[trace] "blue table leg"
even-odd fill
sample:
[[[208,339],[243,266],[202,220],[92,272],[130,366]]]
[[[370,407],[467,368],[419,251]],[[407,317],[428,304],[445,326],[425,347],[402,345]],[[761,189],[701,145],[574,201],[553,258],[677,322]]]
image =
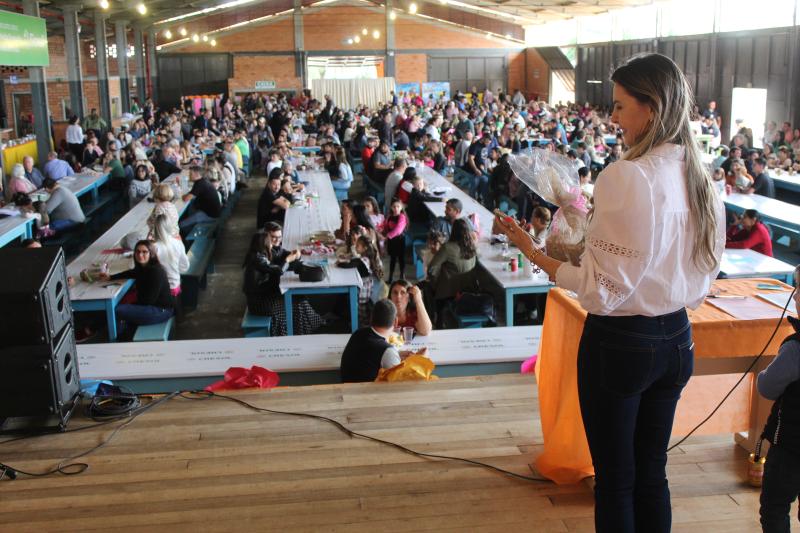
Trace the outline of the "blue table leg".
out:
[[[91,191],[91,195],[93,202],[97,202],[97,201],[99,197],[99,187],[93,187]]]
[[[293,335],[293,318],[292,295],[292,290],[287,290],[284,295],[284,300],[286,323],[287,333],[288,337]]]
[[[109,341],[114,342],[117,340],[117,329],[115,313],[116,302],[113,300],[107,300],[105,305],[106,309],[107,325],[108,329]]]
[[[351,320],[351,332],[355,332],[358,328],[359,321],[358,318],[358,291],[357,287],[350,287],[349,290],[350,310]]]
[[[25,239],[29,239],[33,238],[33,219],[30,219],[25,225]]]
[[[505,293],[506,319],[506,326],[514,326],[514,291],[506,288]]]

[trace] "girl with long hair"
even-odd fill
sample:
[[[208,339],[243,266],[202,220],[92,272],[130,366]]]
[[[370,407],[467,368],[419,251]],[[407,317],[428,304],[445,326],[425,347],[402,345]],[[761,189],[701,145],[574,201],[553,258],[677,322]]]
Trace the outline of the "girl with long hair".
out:
[[[595,526],[598,533],[667,532],[671,529],[670,497],[666,475],[667,449],[678,399],[692,373],[694,349],[691,328],[686,309],[699,307],[719,269],[725,242],[725,211],[704,165],[689,124],[693,101],[690,86],[675,62],[659,53],[632,57],[613,72],[613,120],[622,130],[623,142],[630,147],[623,157],[600,173],[594,189],[594,210],[585,237],[586,247],[579,266],[561,262],[542,253],[524,231],[509,218],[498,215],[497,221],[522,252],[562,287],[574,292],[587,314],[577,356],[578,391],[583,422],[595,472]]]

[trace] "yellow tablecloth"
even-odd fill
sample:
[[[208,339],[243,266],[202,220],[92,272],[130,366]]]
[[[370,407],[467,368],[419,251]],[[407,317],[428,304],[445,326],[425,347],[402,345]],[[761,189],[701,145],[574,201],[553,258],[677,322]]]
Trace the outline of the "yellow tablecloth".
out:
[[[38,164],[38,154],[36,140],[34,139],[27,142],[3,149],[3,170],[5,175],[9,175],[13,166],[18,163],[21,164],[25,156],[32,156],[34,160],[34,164]]]
[[[549,293],[536,371],[544,445],[544,452],[536,459],[535,466],[540,473],[558,483],[574,483],[594,474],[581,416],[577,388],[577,353],[586,314],[577,301],[569,297],[564,290],[556,288]],[[759,354],[775,327],[775,320],[738,320],[704,302],[697,310],[688,312],[692,324],[696,358],[749,357]],[[706,416],[739,377],[735,375],[693,377],[683,392],[676,414],[673,435],[684,435]],[[730,432],[747,429],[751,379],[743,382],[725,405],[698,434]],[[726,295],[753,295],[759,282],[791,287],[773,279],[716,280],[713,286],[724,289]],[[775,355],[782,340],[793,331],[785,320],[765,354]]]

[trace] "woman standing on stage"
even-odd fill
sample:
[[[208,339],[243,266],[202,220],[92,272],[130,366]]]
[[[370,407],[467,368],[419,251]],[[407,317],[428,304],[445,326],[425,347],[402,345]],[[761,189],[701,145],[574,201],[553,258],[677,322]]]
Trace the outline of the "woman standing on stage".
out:
[[[694,347],[686,308],[699,307],[718,272],[725,241],[724,207],[717,196],[688,123],[693,103],[690,87],[676,64],[664,55],[650,54],[632,58],[612,74],[614,109],[611,120],[623,129],[625,144],[630,147],[622,159],[608,166],[598,177],[594,192],[595,209],[586,234],[586,248],[579,267],[556,260],[537,250],[530,237],[509,218],[497,217],[513,242],[561,287],[573,291],[588,314],[579,346],[577,377],[582,417],[595,471],[595,526],[599,533],[663,533],[671,529],[670,497],[666,476],[667,448],[678,398],[692,373]]]

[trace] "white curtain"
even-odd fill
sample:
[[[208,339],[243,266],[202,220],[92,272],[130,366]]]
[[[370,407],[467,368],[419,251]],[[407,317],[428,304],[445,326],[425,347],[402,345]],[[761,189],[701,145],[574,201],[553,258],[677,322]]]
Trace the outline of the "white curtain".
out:
[[[344,110],[354,109],[360,105],[366,105],[373,108],[380,102],[389,102],[391,97],[390,92],[395,89],[395,80],[391,77],[372,79],[312,79],[312,91],[314,98],[322,101],[325,94],[331,96],[336,106]]]

